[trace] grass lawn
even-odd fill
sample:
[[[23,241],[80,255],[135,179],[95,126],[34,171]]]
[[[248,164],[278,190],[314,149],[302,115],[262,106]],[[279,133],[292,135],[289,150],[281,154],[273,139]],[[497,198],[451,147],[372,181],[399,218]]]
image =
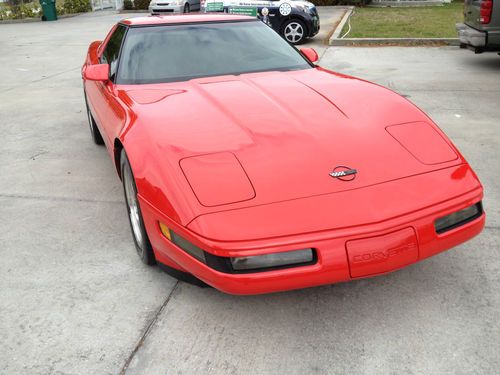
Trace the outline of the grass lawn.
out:
[[[361,38],[378,37],[382,38],[395,37],[415,37],[420,38],[445,37],[458,37],[455,28],[455,23],[459,22],[463,22],[463,2],[454,2],[443,6],[425,7],[385,8],[362,8],[356,7],[354,13],[351,17],[351,32],[345,37],[350,38]],[[348,25],[346,24],[341,34],[342,36],[347,31]]]

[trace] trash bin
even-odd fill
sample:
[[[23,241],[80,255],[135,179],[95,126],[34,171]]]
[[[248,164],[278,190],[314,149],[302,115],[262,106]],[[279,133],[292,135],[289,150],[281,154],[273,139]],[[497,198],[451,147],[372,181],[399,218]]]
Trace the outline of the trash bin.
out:
[[[57,20],[56,4],[56,0],[39,0],[42,7],[43,13],[42,20],[45,21],[52,21]]]

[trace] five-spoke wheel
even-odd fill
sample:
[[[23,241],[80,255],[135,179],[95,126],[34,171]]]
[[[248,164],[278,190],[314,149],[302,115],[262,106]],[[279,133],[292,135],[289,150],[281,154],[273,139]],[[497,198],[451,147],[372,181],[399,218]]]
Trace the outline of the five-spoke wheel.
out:
[[[301,44],[306,38],[306,29],[304,23],[301,21],[296,19],[292,19],[284,23],[282,30],[282,34],[285,39],[290,43],[295,45],[296,44]]]
[[[129,219],[132,232],[138,255],[145,264],[151,265],[155,263],[155,259],[153,251],[145,229],[143,220],[137,195],[137,189],[133,173],[127,156],[124,149],[122,150],[120,160],[122,181],[127,209]]]

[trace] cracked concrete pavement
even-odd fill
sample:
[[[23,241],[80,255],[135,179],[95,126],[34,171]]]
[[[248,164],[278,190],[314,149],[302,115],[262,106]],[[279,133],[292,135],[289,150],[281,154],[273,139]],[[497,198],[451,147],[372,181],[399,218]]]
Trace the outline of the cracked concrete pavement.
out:
[[[500,57],[494,54],[477,55],[454,47],[432,48],[358,48],[342,47],[325,49],[320,63],[327,68],[374,81],[403,94],[429,114],[445,130],[477,172],[486,188],[487,227],[481,236],[450,251],[400,271],[381,277],[348,283],[263,296],[236,297],[178,282],[156,268],[144,267],[136,257],[124,207],[120,182],[104,149],[91,144],[85,114],[79,70],[89,41],[102,39],[112,24],[125,15],[104,12],[64,19],[56,22],[0,25],[0,125],[2,130],[0,159],[0,374],[72,374],[89,373],[104,374],[227,373],[350,374],[373,373],[495,373],[500,366],[500,261],[497,256],[500,238],[499,178],[500,144]]]

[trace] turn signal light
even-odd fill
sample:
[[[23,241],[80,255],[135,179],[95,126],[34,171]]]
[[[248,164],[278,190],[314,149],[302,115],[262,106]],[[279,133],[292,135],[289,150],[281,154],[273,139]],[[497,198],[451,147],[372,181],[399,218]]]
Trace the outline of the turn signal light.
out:
[[[159,221],[159,226],[162,233],[167,239],[171,241],[171,235],[170,230],[164,223],[160,222]]]

